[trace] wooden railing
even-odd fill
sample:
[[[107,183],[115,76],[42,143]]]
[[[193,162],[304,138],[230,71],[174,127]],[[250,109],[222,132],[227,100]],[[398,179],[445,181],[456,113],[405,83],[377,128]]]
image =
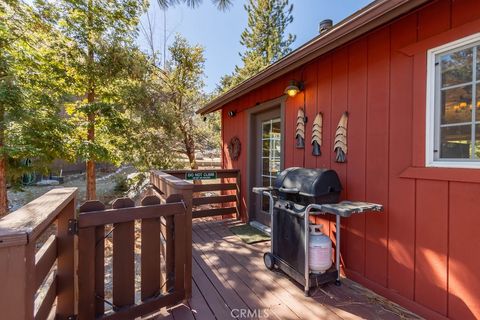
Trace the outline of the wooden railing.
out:
[[[191,205],[191,199],[184,200],[182,195],[173,192],[163,201],[155,195],[146,196],[138,207],[129,197],[114,200],[111,210],[98,201],[85,202],[76,214],[76,188],[61,188],[52,190],[18,210],[0,219],[0,319],[132,319],[149,315],[164,307],[174,305],[189,297],[191,293]],[[140,265],[140,272],[136,272],[135,265]]]
[[[104,204],[98,201],[88,201],[81,206],[78,219],[79,257],[79,319],[132,319],[150,314],[164,307],[178,303],[186,297],[185,292],[186,249],[191,247],[186,245],[186,234],[191,233],[191,229],[185,228],[186,212],[185,204],[179,195],[173,195],[167,198],[164,205],[159,197],[151,195],[144,198],[139,206],[135,206],[134,200],[123,198],[113,201],[112,209],[105,209]],[[113,247],[112,266],[112,300],[105,297],[105,241],[108,236],[112,236]],[[141,246],[140,263],[141,268],[140,301],[136,300],[135,248],[136,234],[140,234]],[[135,227],[136,220],[141,224],[140,228]],[[105,310],[105,305],[110,306],[109,310]]]
[[[192,217],[195,218],[236,214],[237,219],[240,215],[240,206],[241,202],[240,193],[240,171],[236,169],[222,169],[216,170],[176,170],[152,171],[151,176],[151,182],[159,191],[163,193],[166,185],[164,181],[182,181],[186,179],[187,174],[196,174],[196,181],[202,181],[202,184],[195,184],[187,182],[192,192]],[[208,180],[202,178],[202,174],[208,175],[213,173],[216,179],[211,180],[211,176]],[[179,180],[172,180],[172,176],[178,179]],[[211,194],[205,194],[211,192]]]
[[[75,305],[75,268],[74,257],[75,253],[74,238],[69,231],[69,222],[75,219],[76,198],[77,188],[64,188],[52,190],[18,210],[0,219],[0,317],[4,319],[45,319],[53,317],[57,319],[70,319],[76,314]]]
[[[185,287],[185,294],[187,298],[191,298],[192,288],[191,277],[192,273],[192,207],[193,185],[183,180],[176,177],[160,171],[155,170],[150,173],[150,182],[154,189],[152,190],[155,194],[164,198],[164,199],[168,199],[172,197],[181,197],[185,204],[185,217],[184,226],[186,230],[190,230],[185,235]],[[162,228],[162,235],[167,236],[168,231],[166,228]]]

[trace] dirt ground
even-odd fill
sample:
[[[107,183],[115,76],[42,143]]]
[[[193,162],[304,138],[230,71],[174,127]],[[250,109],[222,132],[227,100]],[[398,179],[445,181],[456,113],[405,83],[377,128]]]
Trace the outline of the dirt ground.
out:
[[[27,186],[21,191],[10,189],[8,191],[8,195],[10,210],[12,212],[18,209],[22,206],[35,199],[52,189],[60,187],[74,187],[78,188],[78,205],[84,202],[86,198],[86,178],[85,174],[75,174],[75,175],[64,176],[64,183],[57,186]],[[130,167],[121,167],[116,172],[106,173],[97,172],[97,199],[107,204],[116,198],[124,196],[122,192],[115,191],[116,181],[118,175],[127,175],[136,172],[135,168],[128,166]]]

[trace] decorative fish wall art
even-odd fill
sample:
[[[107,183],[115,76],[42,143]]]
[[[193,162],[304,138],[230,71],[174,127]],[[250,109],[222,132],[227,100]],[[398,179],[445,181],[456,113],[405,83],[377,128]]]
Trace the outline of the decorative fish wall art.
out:
[[[341,163],[346,162],[347,148],[347,136],[348,116],[348,112],[344,112],[339,121],[336,131],[334,142],[334,147],[333,149],[336,154],[336,162]]]
[[[312,138],[311,142],[312,146],[312,155],[316,156],[320,156],[321,154],[322,139],[323,125],[323,117],[322,113],[318,113],[315,118],[313,123],[312,132]]]
[[[295,135],[296,143],[296,148],[303,149],[305,146],[305,141],[304,143],[305,135],[305,114],[303,108],[299,108],[297,116],[296,125],[296,131]]]

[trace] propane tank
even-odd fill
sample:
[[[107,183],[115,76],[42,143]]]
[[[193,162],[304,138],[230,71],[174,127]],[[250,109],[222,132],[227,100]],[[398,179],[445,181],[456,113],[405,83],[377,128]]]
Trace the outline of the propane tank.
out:
[[[332,263],[332,242],[330,238],[322,232],[323,225],[310,225],[309,252],[309,267],[311,272],[318,273],[323,273],[331,267]]]

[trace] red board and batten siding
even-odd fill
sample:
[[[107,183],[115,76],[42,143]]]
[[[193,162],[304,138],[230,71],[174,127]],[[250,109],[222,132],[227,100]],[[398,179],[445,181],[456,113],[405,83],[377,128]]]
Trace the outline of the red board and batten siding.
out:
[[[247,156],[250,151],[247,139],[247,109],[265,101],[278,97],[291,79],[303,79],[306,86],[305,92],[287,100],[285,114],[284,166],[328,167],[338,171],[344,186],[343,196],[353,200],[365,200],[385,204],[384,214],[370,214],[344,219],[342,258],[346,275],[428,318],[480,319],[480,257],[477,253],[480,247],[480,172],[473,169],[442,169],[424,168],[425,150],[426,53],[429,49],[480,31],[480,0],[438,0],[319,58],[224,106],[223,113],[224,162],[227,167],[239,168],[242,172],[242,194],[248,193],[246,180]],[[343,111],[349,111],[348,162],[344,164],[335,163],[332,142],[336,125]],[[322,112],[324,117],[322,157],[311,156],[310,140],[312,123],[317,112]],[[297,110],[305,102],[307,121],[306,149],[295,149],[294,133]],[[235,135],[242,141],[242,154],[238,161],[229,161],[225,145]],[[326,219],[320,219],[332,236],[335,226]],[[229,118],[226,113],[231,110],[237,110],[237,117]],[[243,219],[247,218],[243,202]]]

